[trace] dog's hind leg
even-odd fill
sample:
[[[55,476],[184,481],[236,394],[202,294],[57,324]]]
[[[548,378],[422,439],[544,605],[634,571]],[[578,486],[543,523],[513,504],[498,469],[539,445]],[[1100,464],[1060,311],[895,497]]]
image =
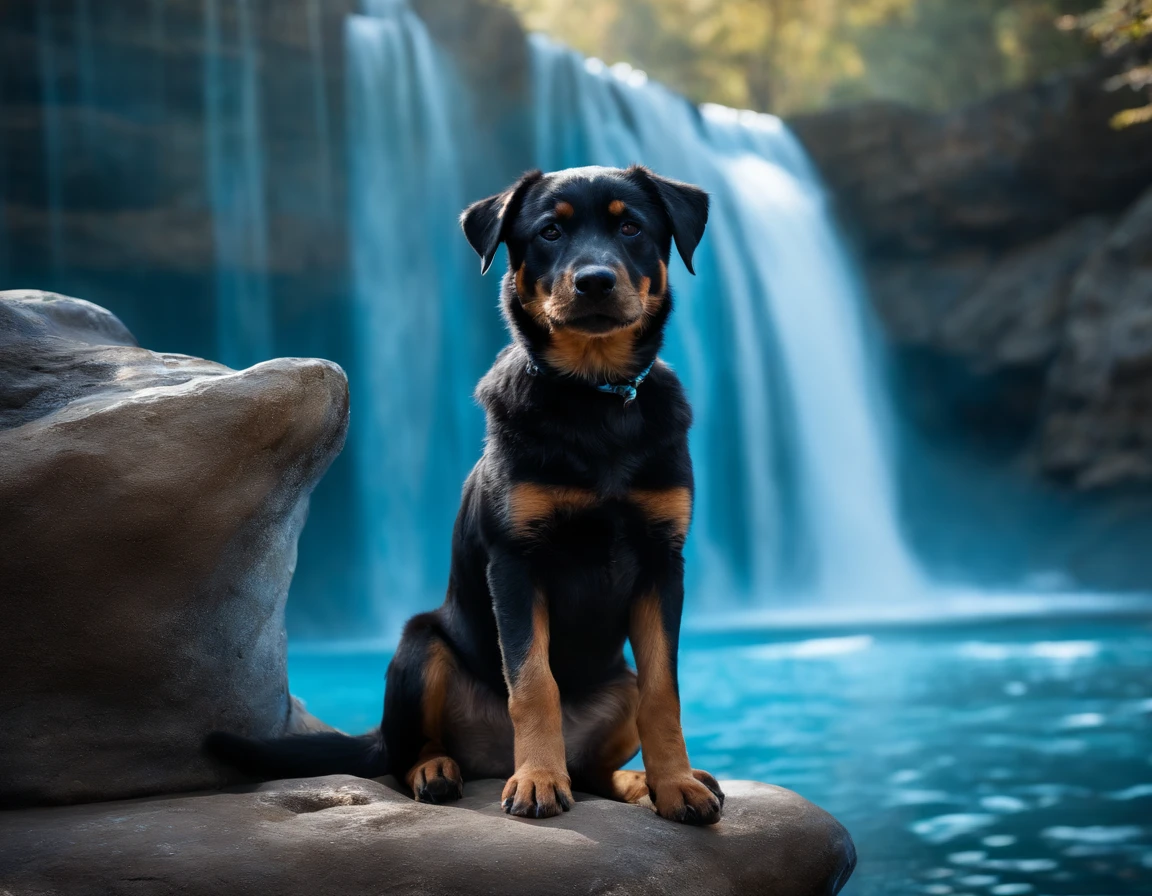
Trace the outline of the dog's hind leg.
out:
[[[630,671],[579,707],[567,710],[565,714],[565,731],[574,784],[577,789],[613,800],[637,804],[651,797],[646,772],[620,768],[639,753],[641,744],[638,727],[638,717],[640,697],[635,673]],[[713,792],[719,794],[720,788],[714,777],[705,771],[692,769],[690,775]]]
[[[393,770],[402,775],[417,802],[440,803],[459,799],[463,793],[463,779],[459,766],[444,749],[447,698],[455,668],[452,652],[436,631],[438,627],[433,614],[424,614],[410,620],[388,671],[383,728]]]
[[[636,720],[639,699],[636,676],[629,670],[617,681],[583,704],[565,711],[565,723],[567,747],[575,787],[583,791],[622,802],[639,803],[648,795],[645,772],[620,769],[640,751],[640,740]]]

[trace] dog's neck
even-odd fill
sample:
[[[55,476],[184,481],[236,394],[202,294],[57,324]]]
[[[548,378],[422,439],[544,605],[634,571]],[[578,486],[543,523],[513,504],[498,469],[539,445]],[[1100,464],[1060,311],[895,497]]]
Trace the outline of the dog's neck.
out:
[[[505,317],[515,339],[525,350],[539,372],[578,379],[594,387],[640,385],[635,381],[651,369],[662,345],[664,329],[672,309],[672,294],[666,289],[657,308],[635,325],[603,335],[590,335],[560,328],[549,328],[531,315],[523,306],[517,294],[513,276],[505,277],[502,292],[502,305]],[[614,391],[609,387],[600,391]]]
[[[625,405],[636,399],[638,389],[651,372],[656,361],[654,357],[643,370],[635,376],[623,382],[617,382],[609,381],[595,384],[595,388],[601,392],[614,394],[624,399]],[[526,366],[526,372],[531,376],[538,376],[551,370],[542,366],[530,352],[528,352],[528,362]]]

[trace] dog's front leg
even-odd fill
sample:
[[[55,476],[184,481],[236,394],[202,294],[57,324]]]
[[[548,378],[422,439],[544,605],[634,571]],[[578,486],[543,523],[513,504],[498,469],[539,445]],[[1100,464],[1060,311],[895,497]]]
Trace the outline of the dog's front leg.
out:
[[[505,677],[509,693],[509,709],[514,731],[514,774],[507,782],[502,795],[502,808],[514,815],[539,818],[554,816],[568,810],[573,802],[566,762],[559,691],[549,666],[549,617],[546,597],[536,589],[522,560],[512,553],[493,555],[488,568],[488,576],[497,622]]]
[[[713,824],[720,819],[724,796],[716,780],[707,772],[691,769],[681,726],[677,673],[678,640],[683,599],[682,560],[677,550],[671,561],[672,570],[662,587],[655,587],[639,596],[633,606],[629,634],[636,660],[640,695],[637,720],[649,793],[658,813],[663,817],[690,824]]]

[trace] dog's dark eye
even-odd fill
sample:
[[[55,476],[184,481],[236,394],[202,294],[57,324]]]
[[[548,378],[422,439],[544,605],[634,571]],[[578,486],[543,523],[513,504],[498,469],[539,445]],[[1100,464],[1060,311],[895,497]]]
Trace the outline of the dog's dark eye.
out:
[[[625,236],[636,236],[640,231],[639,226],[632,222],[624,222],[620,228],[620,232]]]
[[[554,224],[549,224],[542,229],[539,235],[546,240],[553,241],[559,239],[562,234],[561,230]]]

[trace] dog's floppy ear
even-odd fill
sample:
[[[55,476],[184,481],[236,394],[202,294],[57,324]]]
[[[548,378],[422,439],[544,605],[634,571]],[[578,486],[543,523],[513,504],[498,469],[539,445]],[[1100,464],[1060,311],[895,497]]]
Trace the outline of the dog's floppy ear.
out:
[[[505,191],[474,203],[466,208],[460,218],[461,226],[470,245],[482,259],[481,274],[487,273],[500,243],[506,238],[508,224],[514,217],[527,189],[543,177],[542,171],[534,170],[526,173],[514,184]]]
[[[642,166],[634,165],[628,170],[631,175],[641,181],[646,181],[656,192],[666,214],[677,249],[689,273],[695,274],[692,264],[693,254],[703,235],[708,218],[709,196],[705,191],[693,185],[663,177]]]

